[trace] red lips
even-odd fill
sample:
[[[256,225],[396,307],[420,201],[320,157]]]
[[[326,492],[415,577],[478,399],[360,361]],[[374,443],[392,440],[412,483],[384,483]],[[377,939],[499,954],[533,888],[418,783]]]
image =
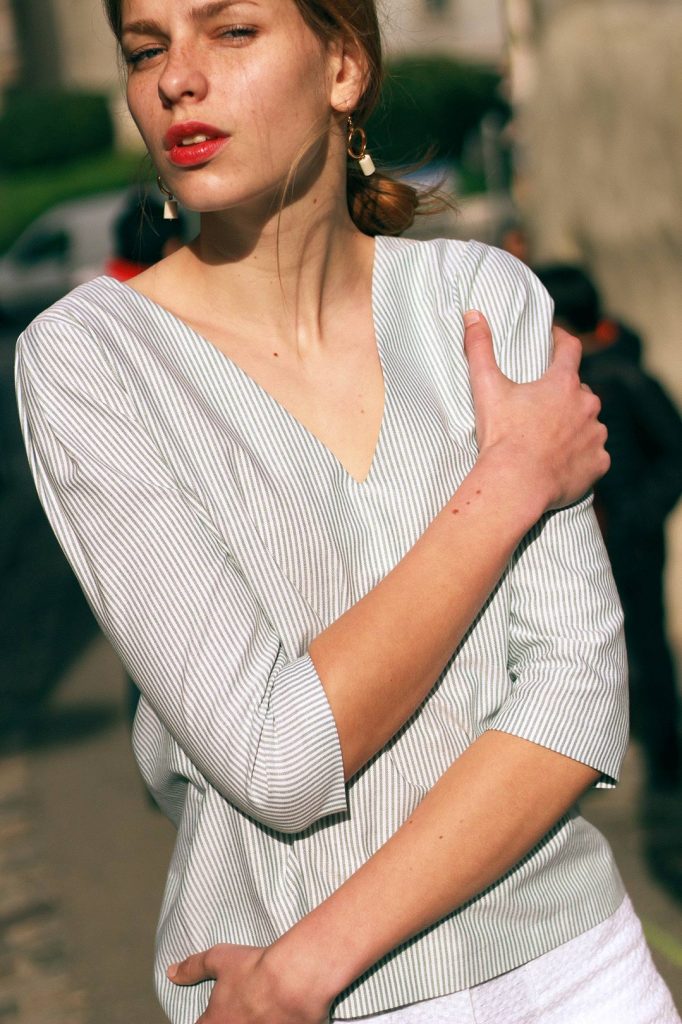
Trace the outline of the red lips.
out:
[[[179,166],[193,166],[206,162],[221,148],[227,143],[229,136],[219,128],[202,122],[194,121],[188,121],[173,125],[164,136],[164,144],[171,162]],[[205,136],[206,140],[184,145],[183,140],[190,139],[197,136]]]

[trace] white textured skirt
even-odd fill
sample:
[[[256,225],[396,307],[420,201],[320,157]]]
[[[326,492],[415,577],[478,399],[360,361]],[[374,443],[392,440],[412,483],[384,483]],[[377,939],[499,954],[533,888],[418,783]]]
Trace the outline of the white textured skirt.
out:
[[[365,1024],[524,1024],[681,1024],[670,994],[654,965],[639,921],[627,896],[620,907],[610,918],[576,938],[518,968],[472,988],[377,1015],[354,1019]]]

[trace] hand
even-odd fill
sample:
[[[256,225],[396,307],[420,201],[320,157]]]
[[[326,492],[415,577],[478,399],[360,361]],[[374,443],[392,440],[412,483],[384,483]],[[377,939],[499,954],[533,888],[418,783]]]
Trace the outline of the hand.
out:
[[[196,1024],[326,1024],[329,1018],[329,1004],[311,996],[312,988],[293,971],[273,970],[268,954],[269,950],[256,947],[221,944],[194,955],[168,969],[168,977],[175,985],[193,985],[206,980],[214,980],[215,984],[206,1010]]]
[[[580,499],[598,479],[608,471],[610,459],[604,447],[607,435],[606,428],[597,419],[601,406],[599,399],[579,380],[578,371],[581,354],[580,341],[556,326],[553,331],[554,351],[550,367],[539,380],[524,384],[514,383],[501,372],[495,360],[490,328],[483,314],[478,314],[478,322],[472,322],[468,314],[465,320],[465,351],[469,364],[471,384],[475,408],[477,437],[481,454],[495,450],[501,453],[517,467],[521,476],[520,486],[538,488],[545,510],[564,506]]]

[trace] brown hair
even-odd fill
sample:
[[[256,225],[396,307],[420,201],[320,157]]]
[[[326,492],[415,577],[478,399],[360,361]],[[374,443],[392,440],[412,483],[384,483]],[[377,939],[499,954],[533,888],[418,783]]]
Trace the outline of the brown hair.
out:
[[[323,42],[330,42],[340,35],[354,41],[361,50],[366,62],[367,70],[365,89],[353,113],[355,126],[362,126],[378,103],[384,74],[380,31],[378,23],[375,0],[294,0],[304,21]],[[347,193],[349,212],[356,226],[367,235],[386,234],[396,236],[411,226],[417,213],[430,212],[434,208],[432,191],[422,194],[405,182],[378,171],[367,177],[362,173],[356,161],[348,157]],[[120,41],[122,28],[122,0],[103,0],[106,14],[116,38]]]

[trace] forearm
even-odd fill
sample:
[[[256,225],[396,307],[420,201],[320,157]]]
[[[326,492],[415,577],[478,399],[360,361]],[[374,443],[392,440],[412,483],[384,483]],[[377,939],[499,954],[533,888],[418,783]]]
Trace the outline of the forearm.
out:
[[[455,494],[400,563],[367,595],[319,635],[310,646],[310,653],[331,705],[338,730],[347,778],[351,777],[377,750],[381,749],[421,703],[437,679],[504,570],[519,541],[542,512],[542,506],[531,488],[523,489],[510,461],[495,454],[482,457]]]
[[[599,774],[587,766],[511,735],[489,731],[473,744],[450,768],[397,833],[326,901],[288,932],[267,953],[272,974],[283,970],[302,983],[302,990],[322,992],[322,998],[331,1000],[386,953],[466,902],[511,869],[542,838]]]

